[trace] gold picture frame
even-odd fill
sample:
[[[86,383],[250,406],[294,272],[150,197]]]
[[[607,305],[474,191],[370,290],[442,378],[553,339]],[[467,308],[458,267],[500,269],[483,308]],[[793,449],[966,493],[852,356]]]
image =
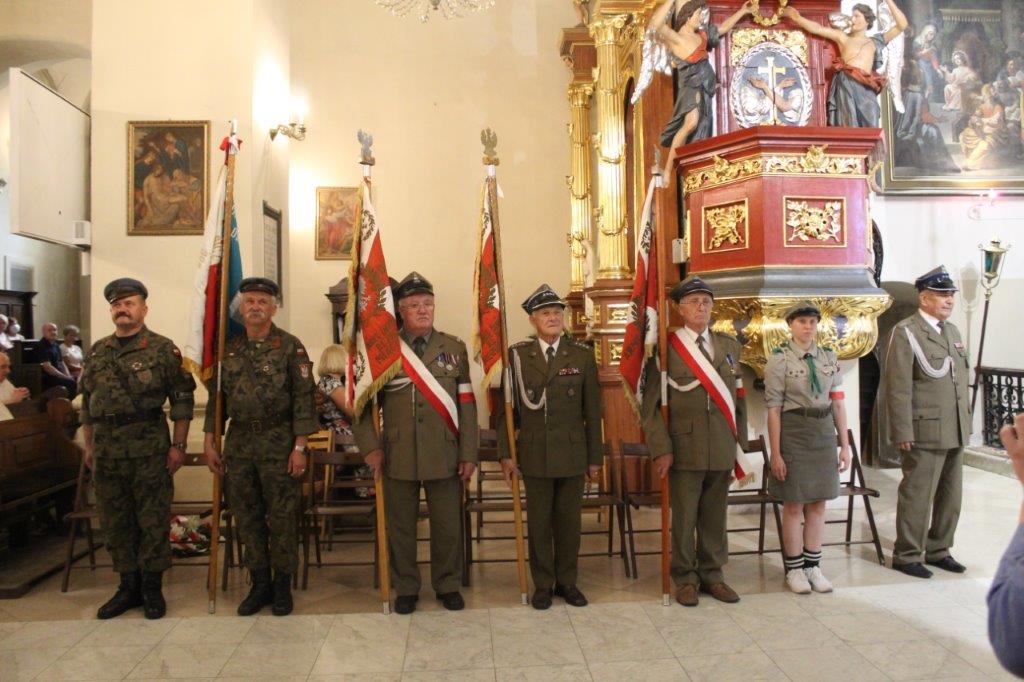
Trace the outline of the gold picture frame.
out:
[[[166,121],[128,121],[127,126],[127,197],[126,227],[128,236],[202,235],[209,206],[209,176],[210,122],[197,120]]]

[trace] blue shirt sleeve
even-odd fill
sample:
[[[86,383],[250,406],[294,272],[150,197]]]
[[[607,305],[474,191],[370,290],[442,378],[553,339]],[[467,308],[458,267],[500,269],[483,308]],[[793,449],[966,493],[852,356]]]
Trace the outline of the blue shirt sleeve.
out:
[[[1024,524],[1020,524],[1017,529],[1009,545],[1005,551],[987,597],[989,616],[988,624],[989,638],[998,659],[1007,670],[1019,677],[1024,676]]]

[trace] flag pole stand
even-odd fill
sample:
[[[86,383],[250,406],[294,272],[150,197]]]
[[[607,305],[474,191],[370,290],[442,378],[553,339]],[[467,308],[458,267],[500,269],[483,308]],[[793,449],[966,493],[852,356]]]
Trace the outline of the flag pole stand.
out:
[[[657,277],[657,296],[659,320],[658,329],[658,349],[660,368],[660,380],[661,414],[666,426],[670,423],[667,380],[668,348],[667,331],[670,318],[666,299],[665,288],[664,256],[666,252],[665,235],[659,221],[655,220],[656,256],[658,260]],[[669,475],[660,478],[661,551],[662,605],[668,607],[671,603],[670,557],[671,543],[670,529],[671,525],[670,510]],[[658,187],[664,188],[668,186],[661,172],[660,149],[655,148],[654,164],[651,170]],[[655,210],[652,204],[652,217]]]
[[[528,605],[528,588],[525,556],[520,478],[518,474],[518,458],[515,437],[511,375],[509,360],[503,265],[501,253],[500,228],[498,219],[496,167],[500,163],[496,153],[497,135],[489,128],[481,131],[481,140],[484,145],[484,154],[483,161],[486,168],[485,190],[491,210],[495,252],[495,265],[497,276],[500,305],[500,343],[502,358],[504,397],[504,415],[508,446],[514,472],[511,477],[513,513],[519,588],[521,604]]]
[[[219,455],[223,455],[223,438],[224,404],[221,383],[222,378],[221,365],[225,350],[228,321],[228,297],[230,274],[230,252],[233,206],[233,193],[236,159],[238,148],[236,140],[237,120],[232,118],[226,153],[227,176],[221,239],[221,263],[218,306],[217,347],[216,353],[217,363],[214,420],[214,447]],[[208,613],[213,614],[216,610],[218,553],[219,549],[222,489],[223,474],[217,473],[213,478],[211,521],[210,556],[208,568]],[[223,468],[223,456],[220,464]]]
[[[376,475],[374,480],[375,498],[375,519],[378,560],[378,579],[380,587],[381,606],[383,615],[389,615],[391,611],[391,593],[389,555],[385,508],[385,495],[382,481],[383,473]],[[371,135],[359,129],[357,136],[361,146],[361,154],[360,163],[364,182],[372,188],[372,167],[376,164],[371,149],[373,139]],[[380,428],[379,409],[374,398],[373,419],[375,429],[380,436]],[[350,293],[355,283],[350,282]]]

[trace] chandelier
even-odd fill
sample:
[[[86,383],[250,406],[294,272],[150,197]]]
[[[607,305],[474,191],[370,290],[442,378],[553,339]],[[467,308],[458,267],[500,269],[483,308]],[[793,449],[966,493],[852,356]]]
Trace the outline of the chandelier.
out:
[[[376,4],[386,9],[395,16],[403,17],[414,11],[422,23],[430,19],[431,11],[440,12],[447,19],[460,17],[466,12],[478,12],[488,9],[493,6],[495,0],[375,0]]]

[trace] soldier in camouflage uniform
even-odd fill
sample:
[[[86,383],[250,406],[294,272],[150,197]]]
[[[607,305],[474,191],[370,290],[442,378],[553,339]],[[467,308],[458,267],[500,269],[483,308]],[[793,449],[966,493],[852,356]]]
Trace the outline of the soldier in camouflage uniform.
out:
[[[423,362],[422,369],[457,406],[457,435],[416,384],[403,372],[379,393],[383,419],[383,433],[376,434],[369,404],[352,429],[367,464],[379,475],[383,470],[392,579],[397,591],[395,611],[404,615],[416,609],[421,582],[417,561],[417,526],[421,485],[425,489],[430,522],[431,581],[437,598],[447,610],[461,610],[465,604],[459,590],[462,574],[462,481],[471,479],[478,456],[478,430],[476,406],[470,382],[468,353],[462,340],[434,329],[434,298],[432,285],[415,271],[402,280],[394,292],[403,325],[401,336]]]
[[[195,381],[183,367],[181,354],[171,341],[145,327],[147,289],[141,282],[128,278],[115,280],[103,289],[117,331],[95,343],[88,354],[80,383],[82,396],[81,418],[85,443],[84,454],[87,465],[94,470],[94,483],[100,517],[115,571],[120,574],[120,585],[115,595],[97,611],[100,619],[112,618],[142,604],[146,619],[161,618],[167,610],[162,591],[162,572],[172,564],[168,534],[172,496],[172,476],[183,463],[189,426],[193,414]],[[169,434],[163,404],[170,400],[170,416],[174,423],[173,440]]]
[[[274,615],[283,616],[292,612],[291,580],[298,566],[297,514],[301,493],[301,479],[307,467],[306,448],[307,436],[318,430],[313,393],[312,364],[301,341],[271,323],[277,308],[278,285],[267,278],[245,278],[240,285],[240,310],[246,333],[230,339],[221,363],[224,418],[230,420],[221,461],[213,436],[216,405],[212,395],[206,408],[204,449],[211,471],[226,473],[227,498],[238,522],[239,535],[245,548],[244,564],[252,573],[252,589],[237,609],[238,615],[252,615],[271,602]],[[216,387],[216,375],[209,386]]]

